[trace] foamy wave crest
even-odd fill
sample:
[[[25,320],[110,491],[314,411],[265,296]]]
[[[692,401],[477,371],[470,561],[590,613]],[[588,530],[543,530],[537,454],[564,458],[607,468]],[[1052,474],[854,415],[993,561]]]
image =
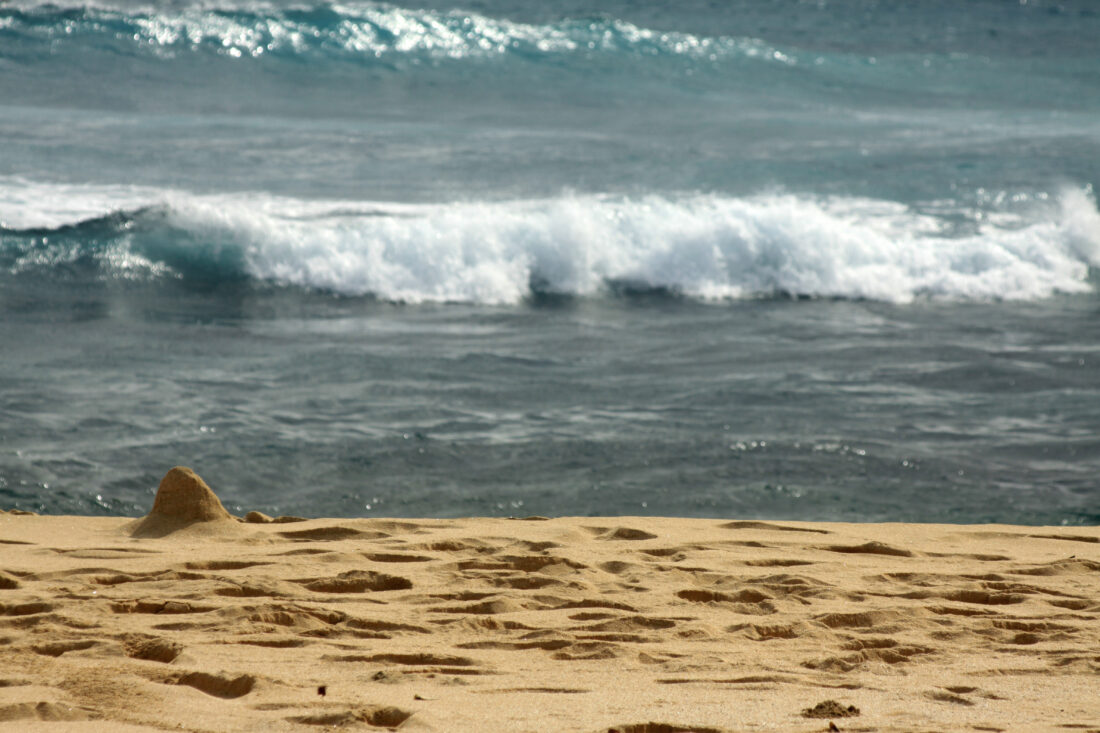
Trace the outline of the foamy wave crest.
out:
[[[182,52],[207,52],[234,58],[250,58],[311,55],[362,60],[406,57],[436,59],[480,58],[516,54],[528,57],[604,53],[634,56],[678,56],[712,61],[730,57],[755,58],[791,64],[795,59],[759,40],[724,37],[707,38],[684,33],[652,31],[618,19],[569,20],[547,25],[531,25],[462,12],[408,9],[380,3],[321,4],[280,9],[267,4],[196,5],[170,8],[118,8],[107,5],[76,4],[68,6],[20,2],[5,10],[0,7],[0,32],[12,39],[49,42],[55,54],[67,46],[87,45],[127,53],[144,50],[166,57]]]
[[[143,257],[151,271],[164,268],[180,277],[246,278],[349,295],[368,295],[399,302],[517,303],[537,292],[589,297],[616,290],[658,290],[700,299],[731,299],[781,294],[907,302],[920,297],[987,300],[1024,300],[1091,291],[1090,266],[1100,265],[1100,216],[1090,192],[1072,189],[1027,214],[988,216],[961,235],[938,215],[917,213],[900,203],[858,198],[816,198],[784,194],[737,198],[709,195],[633,199],[581,196],[529,201],[406,205],[306,201],[247,195],[196,196],[178,192],[90,191],[105,210],[120,199],[142,206],[117,220],[101,217],[62,228],[71,234],[95,225],[87,234],[116,259]],[[44,234],[27,226],[34,213],[21,208],[21,229],[12,228],[9,196],[0,195],[0,221],[5,221],[4,242],[19,240],[39,266],[49,249],[24,243]],[[41,223],[57,226],[58,212],[45,206]],[[70,211],[95,211],[95,205],[69,200]]]

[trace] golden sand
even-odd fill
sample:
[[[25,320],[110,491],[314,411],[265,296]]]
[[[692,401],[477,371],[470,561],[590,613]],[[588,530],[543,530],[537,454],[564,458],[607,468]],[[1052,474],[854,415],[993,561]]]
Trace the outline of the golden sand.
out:
[[[230,518],[199,478],[178,471],[146,519],[0,515],[0,729],[74,731],[551,731],[666,733],[674,731],[1100,731],[1100,529],[896,524],[841,524],[640,517],[421,520]]]

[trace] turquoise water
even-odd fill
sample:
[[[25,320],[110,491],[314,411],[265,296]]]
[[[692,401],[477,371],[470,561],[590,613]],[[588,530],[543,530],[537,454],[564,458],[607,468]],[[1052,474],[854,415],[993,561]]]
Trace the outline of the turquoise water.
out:
[[[341,4],[219,1],[156,4],[7,2],[0,12],[0,504],[50,513],[142,513],[167,467],[190,464],[235,508],[316,515],[621,514],[1089,524],[1100,518],[1099,217],[1094,189],[1100,174],[1100,15],[1091,2],[861,2]]]

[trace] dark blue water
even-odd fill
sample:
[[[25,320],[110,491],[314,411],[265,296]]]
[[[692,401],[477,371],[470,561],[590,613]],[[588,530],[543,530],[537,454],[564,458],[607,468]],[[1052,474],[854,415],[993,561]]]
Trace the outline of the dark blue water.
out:
[[[213,3],[0,4],[0,505],[53,513],[142,513],[167,467],[191,464],[235,509],[312,515],[631,514],[1074,524],[1100,521],[1100,220],[1094,191],[1100,172],[1100,13],[1091,2],[818,2],[642,3],[298,4],[219,0]]]

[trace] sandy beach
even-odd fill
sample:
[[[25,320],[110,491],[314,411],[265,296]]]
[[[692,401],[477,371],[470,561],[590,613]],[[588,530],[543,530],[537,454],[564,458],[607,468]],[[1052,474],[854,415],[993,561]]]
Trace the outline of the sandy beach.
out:
[[[145,519],[0,514],[0,729],[59,731],[315,731],[321,730],[670,732],[675,731],[1100,731],[1100,529],[988,525],[850,524],[630,517],[479,519],[309,519],[230,516],[191,474],[173,469],[162,485],[152,512]]]

